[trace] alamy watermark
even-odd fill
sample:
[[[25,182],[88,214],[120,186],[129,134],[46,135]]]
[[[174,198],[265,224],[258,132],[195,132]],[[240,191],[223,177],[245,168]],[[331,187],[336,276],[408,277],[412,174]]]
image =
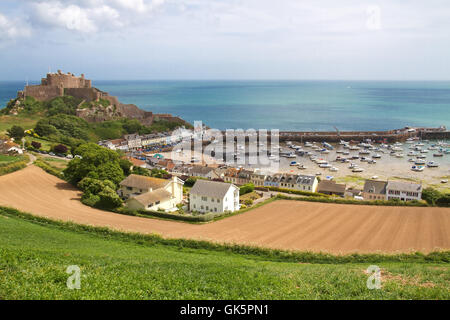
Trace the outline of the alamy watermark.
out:
[[[79,266],[76,265],[72,265],[68,267],[67,266],[66,273],[70,275],[67,280],[66,284],[68,289],[72,290],[77,289],[77,290],[81,289],[81,271]]]
[[[370,275],[369,276],[366,282],[366,285],[368,289],[372,290],[377,289],[377,290],[381,289],[381,270],[378,266],[374,265],[372,265],[367,268],[366,273]]]
[[[173,131],[170,142],[175,143],[171,156],[172,160],[195,163],[199,162],[205,165],[220,164],[226,164],[231,166],[242,167],[246,166],[261,169],[265,171],[278,171],[279,167],[279,154],[280,150],[279,141],[279,129],[274,129],[270,130],[264,129],[254,130],[256,129],[229,129],[223,130],[206,128],[201,121],[195,121],[193,130],[180,129]]]

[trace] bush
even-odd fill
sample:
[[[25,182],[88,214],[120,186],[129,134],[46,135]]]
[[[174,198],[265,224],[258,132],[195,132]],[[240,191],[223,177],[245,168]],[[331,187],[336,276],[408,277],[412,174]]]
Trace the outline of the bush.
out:
[[[436,204],[437,206],[446,207],[450,207],[450,194],[443,194],[436,200]]]
[[[8,135],[12,138],[14,138],[17,142],[17,140],[21,140],[25,135],[25,129],[19,126],[15,125],[11,127],[11,128],[7,130]]]
[[[58,144],[60,145],[56,145],[53,147],[53,151],[57,153],[65,154],[69,151],[68,150],[67,146],[66,146],[62,144]]]
[[[42,146],[43,145],[39,142],[33,141],[32,140],[31,145],[34,149],[40,149]]]
[[[0,176],[20,170],[26,167],[27,161],[20,161],[16,162],[10,163],[4,166],[0,166]]]
[[[122,206],[123,202],[120,198],[115,191],[115,184],[108,180],[103,180],[103,181],[87,177],[78,183],[78,187],[83,191],[82,202],[87,205],[98,208],[107,210],[111,210]]]
[[[193,186],[197,180],[198,179],[194,177],[190,177],[187,179],[186,180],[184,184],[185,187],[193,187]]]
[[[250,183],[248,184],[244,184],[246,185],[241,186],[239,192],[241,196],[246,194],[249,193],[253,192],[255,188],[254,184]]]

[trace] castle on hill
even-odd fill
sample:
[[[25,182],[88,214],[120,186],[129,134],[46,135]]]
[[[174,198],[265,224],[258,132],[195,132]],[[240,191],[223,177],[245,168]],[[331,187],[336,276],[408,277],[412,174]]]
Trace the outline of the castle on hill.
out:
[[[100,99],[108,100],[112,105],[117,106],[120,104],[117,98],[112,96],[92,86],[92,81],[85,78],[84,74],[78,77],[71,73],[64,73],[60,70],[55,73],[48,73],[46,77],[41,79],[41,85],[29,85],[25,86],[24,90],[18,92],[18,98],[32,97],[40,101],[47,101],[60,96],[69,95],[83,100],[87,102],[96,101]]]
[[[48,73],[46,77],[41,79],[41,85],[26,85],[24,90],[18,92],[17,98],[22,99],[30,97],[43,102],[48,101],[57,97],[70,96],[80,99],[81,102],[79,107],[76,111],[77,116],[91,122],[99,122],[119,118],[125,118],[136,119],[145,125],[151,125],[155,119],[165,120],[170,122],[185,123],[184,119],[168,114],[154,114],[151,112],[143,110],[132,104],[123,104],[119,102],[118,98],[100,90],[92,86],[92,81],[85,78],[84,74],[78,77],[71,73],[63,73],[60,69],[55,73]],[[98,101],[101,99],[109,102],[109,106],[93,105],[89,108],[80,108],[86,102]]]

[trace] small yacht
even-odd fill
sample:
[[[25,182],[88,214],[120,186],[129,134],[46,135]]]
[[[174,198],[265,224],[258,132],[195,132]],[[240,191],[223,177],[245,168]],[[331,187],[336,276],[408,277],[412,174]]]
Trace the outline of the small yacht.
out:
[[[427,153],[430,151],[428,149],[424,149],[424,150],[419,151],[422,153]]]
[[[312,147],[313,145],[309,142],[305,142],[304,146],[307,147]]]
[[[331,164],[327,163],[322,163],[324,164],[320,164],[319,167],[322,168],[330,168],[333,166]]]
[[[298,169],[303,170],[307,169],[307,167],[303,164],[299,164],[298,167]]]
[[[411,170],[419,172],[422,172],[424,169],[424,167],[422,166],[412,166]]]
[[[434,153],[433,156],[436,157],[443,157],[444,154],[442,153]]]
[[[381,155],[379,154],[376,154],[372,155],[372,158],[375,159],[380,159],[381,157]]]
[[[426,159],[426,155],[417,155],[416,157],[419,159]]]
[[[330,171],[335,172],[339,171],[339,169],[335,167],[331,167],[330,170]]]
[[[370,151],[368,150],[363,150],[359,151],[359,154],[362,155],[369,155],[370,153]]]
[[[299,164],[295,161],[292,161],[290,164],[290,166],[296,166]]]
[[[426,160],[418,159],[413,163],[416,165],[425,165],[426,162],[424,161]]]
[[[374,159],[370,160],[369,159],[368,164],[376,164],[377,163],[376,160],[372,160]]]
[[[371,159],[365,157],[361,157],[360,160],[362,162],[367,162]]]
[[[352,172],[356,173],[361,172],[365,171],[364,170],[364,169],[357,167],[355,168],[353,168]]]
[[[296,158],[297,156],[295,154],[291,153],[285,157],[288,158]]]
[[[432,168],[440,167],[439,166],[439,164],[433,161],[431,161],[427,163],[427,167]]]
[[[416,160],[412,158],[408,159],[409,162],[413,162],[413,164]]]
[[[349,169],[353,169],[358,167],[358,165],[354,163],[351,163],[349,167]]]
[[[397,158],[403,158],[404,156],[404,154],[402,153],[396,153],[395,156]]]
[[[349,150],[356,151],[360,150],[360,147],[356,146],[350,146]]]

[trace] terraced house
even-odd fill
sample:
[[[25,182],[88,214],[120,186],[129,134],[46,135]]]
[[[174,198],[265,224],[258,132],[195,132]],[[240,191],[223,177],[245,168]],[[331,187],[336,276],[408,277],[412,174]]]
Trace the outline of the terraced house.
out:
[[[157,210],[172,211],[176,210],[176,206],[183,201],[183,181],[176,177],[169,179],[162,179],[137,175],[132,174],[125,179],[120,183],[120,187],[118,191],[119,196],[126,201],[126,206],[133,210]]]

